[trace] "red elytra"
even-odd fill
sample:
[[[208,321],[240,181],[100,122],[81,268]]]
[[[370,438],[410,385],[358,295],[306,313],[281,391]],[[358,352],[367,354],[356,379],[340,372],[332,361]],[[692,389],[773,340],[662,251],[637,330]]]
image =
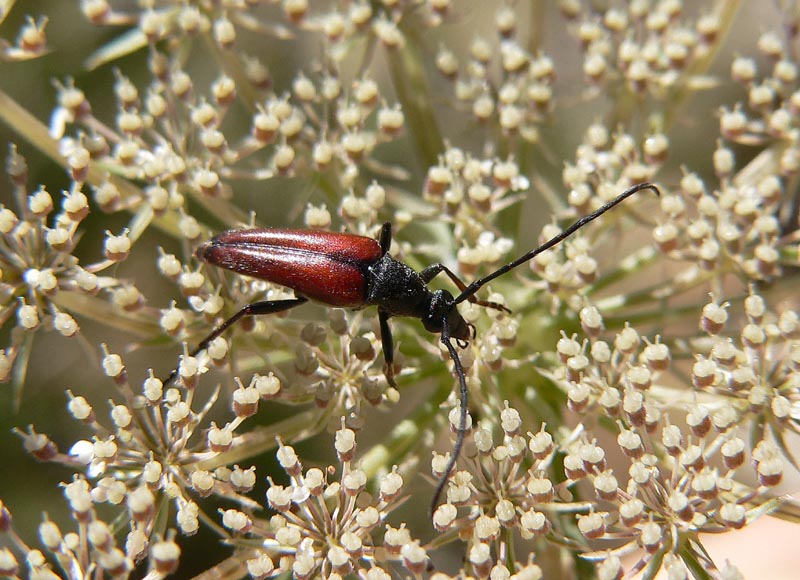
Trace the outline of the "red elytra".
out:
[[[249,230],[233,230],[220,234],[197,250],[198,258],[215,265],[249,276],[269,281],[293,289],[300,296],[335,307],[356,308],[364,305],[367,298],[367,268],[382,256],[381,246],[375,239],[349,234],[303,230],[273,229],[253,229]]]

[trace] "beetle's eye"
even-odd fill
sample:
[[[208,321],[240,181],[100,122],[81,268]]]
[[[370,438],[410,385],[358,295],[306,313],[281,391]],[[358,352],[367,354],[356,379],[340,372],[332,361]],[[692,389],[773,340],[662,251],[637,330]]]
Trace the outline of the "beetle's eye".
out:
[[[429,316],[423,319],[423,324],[426,330],[433,333],[440,333],[442,330],[442,319],[438,317],[433,316]]]

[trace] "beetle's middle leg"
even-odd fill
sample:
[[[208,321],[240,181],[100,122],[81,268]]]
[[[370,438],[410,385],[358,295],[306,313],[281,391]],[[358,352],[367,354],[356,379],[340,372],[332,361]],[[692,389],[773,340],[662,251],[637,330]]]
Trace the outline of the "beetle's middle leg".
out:
[[[379,317],[382,347],[385,364],[384,373],[389,384],[392,388],[398,388],[395,381],[394,362],[394,353],[393,338],[390,326],[388,320],[390,315],[384,311],[379,309],[378,313]]]

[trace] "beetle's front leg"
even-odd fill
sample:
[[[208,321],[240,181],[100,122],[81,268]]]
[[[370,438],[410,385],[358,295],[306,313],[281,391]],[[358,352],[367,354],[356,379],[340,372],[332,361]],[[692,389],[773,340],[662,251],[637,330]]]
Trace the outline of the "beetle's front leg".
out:
[[[462,363],[457,351],[451,340],[449,325],[446,318],[443,321],[440,341],[447,349],[454,366],[453,371],[457,378],[459,386],[459,419],[456,442],[435,490],[430,509],[431,517],[435,511],[441,495],[445,488],[450,477],[454,470],[465,441],[467,431],[468,415],[468,402],[469,396],[466,378]]]
[[[194,350],[190,352],[189,356],[195,356],[200,352],[206,349],[210,343],[222,334],[229,328],[245,316],[256,316],[276,313],[285,311],[304,303],[308,300],[303,297],[281,300],[267,301],[263,301],[247,304],[217,327],[207,336],[202,340]],[[169,385],[178,375],[179,369],[175,368],[164,382],[164,386]]]
[[[388,320],[390,315],[384,311],[379,309],[378,313],[379,318],[382,346],[385,364],[384,371],[388,384],[394,388],[398,388],[395,381],[394,362],[394,354],[393,339],[390,326]]]
[[[442,263],[437,263],[423,269],[419,274],[420,277],[426,284],[432,280],[443,271],[458,288],[462,293],[468,286],[453,272]],[[479,300],[472,295],[467,299],[471,303],[485,307],[510,313],[510,309],[503,305],[492,301]]]

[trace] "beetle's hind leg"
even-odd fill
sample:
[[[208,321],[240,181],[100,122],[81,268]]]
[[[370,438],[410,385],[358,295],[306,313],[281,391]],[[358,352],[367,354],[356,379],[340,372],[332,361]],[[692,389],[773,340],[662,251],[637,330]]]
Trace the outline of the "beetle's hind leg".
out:
[[[307,302],[307,298],[302,297],[292,299],[260,301],[248,304],[243,307],[233,315],[218,326],[208,335],[202,340],[194,350],[190,352],[189,356],[195,356],[208,347],[210,343],[222,334],[241,319],[247,316],[257,316],[277,313],[285,311]],[[163,383],[166,386],[173,382],[178,375],[179,369],[175,368]]]

